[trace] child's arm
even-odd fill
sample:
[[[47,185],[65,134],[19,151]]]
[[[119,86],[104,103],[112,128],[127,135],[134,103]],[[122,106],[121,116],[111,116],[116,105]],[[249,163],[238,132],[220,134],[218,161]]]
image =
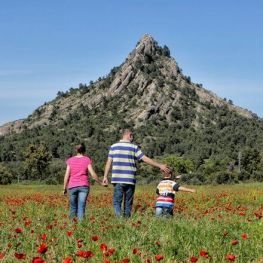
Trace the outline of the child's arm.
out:
[[[195,193],[197,191],[194,189],[187,188],[185,187],[179,186],[178,190],[180,191],[187,192]]]

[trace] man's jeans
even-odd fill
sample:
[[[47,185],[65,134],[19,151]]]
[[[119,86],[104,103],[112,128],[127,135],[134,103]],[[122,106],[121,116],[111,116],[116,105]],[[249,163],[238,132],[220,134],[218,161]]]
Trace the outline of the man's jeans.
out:
[[[172,217],[173,215],[173,208],[163,207],[156,207],[156,217]]]
[[[82,220],[85,214],[85,210],[87,198],[89,193],[89,187],[85,186],[79,186],[81,187],[76,187],[69,189],[70,203],[70,213],[69,218],[71,219],[77,216],[78,220]]]
[[[124,201],[124,211],[123,213],[124,217],[129,217],[131,216],[131,212],[133,201],[134,194],[135,190],[135,185],[125,184],[120,184],[118,183],[114,185],[114,190],[113,203],[116,217],[120,217],[122,213],[121,210],[122,205],[122,201]]]

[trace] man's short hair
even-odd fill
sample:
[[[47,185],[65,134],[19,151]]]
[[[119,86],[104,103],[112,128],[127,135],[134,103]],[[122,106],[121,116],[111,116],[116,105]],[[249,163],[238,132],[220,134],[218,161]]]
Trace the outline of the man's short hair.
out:
[[[132,133],[132,129],[128,128],[125,128],[121,130],[121,135],[123,136],[129,133]]]

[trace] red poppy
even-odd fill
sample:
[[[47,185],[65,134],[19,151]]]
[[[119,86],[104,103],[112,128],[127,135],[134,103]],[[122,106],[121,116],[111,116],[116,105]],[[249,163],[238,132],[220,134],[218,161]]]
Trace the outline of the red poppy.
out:
[[[103,251],[107,251],[108,248],[106,244],[105,243],[101,243],[100,245],[100,249]]]
[[[259,212],[255,212],[254,214],[258,219],[259,217],[259,219],[263,217],[263,213]]]
[[[3,259],[5,255],[5,253],[0,252],[0,259]]]
[[[26,258],[26,254],[24,253],[16,253],[14,254],[17,259],[21,260]]]
[[[70,237],[74,234],[73,233],[72,231],[68,231],[67,234],[68,237]]]
[[[32,263],[45,263],[44,259],[43,258],[39,256],[40,257],[35,257],[32,259]]]
[[[91,238],[93,241],[97,241],[101,238],[99,236],[95,235],[96,236],[92,236]]]
[[[92,251],[86,251],[81,250],[77,251],[76,255],[83,258],[90,258],[94,255]]]
[[[137,255],[141,255],[141,251],[139,249],[135,248],[133,250],[133,254]]]
[[[67,258],[63,259],[62,263],[73,263],[73,259],[70,257],[65,257]]]
[[[16,228],[15,231],[17,233],[22,233],[23,232],[22,228]]]
[[[105,260],[104,263],[111,263],[110,260]]]
[[[232,245],[236,245],[240,242],[237,240],[232,240],[231,243]]]
[[[77,246],[79,248],[83,247],[83,244],[82,243],[78,243]]]
[[[108,251],[110,254],[111,255],[116,251],[115,248],[111,248],[109,249],[108,250]]]
[[[26,220],[24,224],[25,226],[29,226],[32,222],[31,220]]]
[[[190,262],[193,263],[198,261],[198,258],[194,256],[191,256],[190,258]]]
[[[145,262],[146,263],[151,263],[151,260],[147,258]]]
[[[120,262],[125,263],[129,263],[131,261],[127,258],[125,258]]]
[[[42,243],[38,248],[37,252],[43,254],[48,250],[47,244],[46,243]]]
[[[47,235],[46,234],[42,234],[40,237],[41,240],[45,241],[47,239]]]
[[[209,256],[207,251],[203,250],[201,250],[199,254],[201,257],[208,258]]]
[[[155,254],[155,259],[156,261],[160,261],[164,259],[164,256],[159,254],[157,254],[156,256]]]
[[[157,246],[161,246],[161,245],[160,241],[156,241],[155,243]]]
[[[235,255],[231,254],[227,255],[226,258],[227,260],[232,262],[235,261],[236,257]]]
[[[244,234],[241,234],[242,239],[244,240],[248,239],[248,235],[246,233],[242,233]]]

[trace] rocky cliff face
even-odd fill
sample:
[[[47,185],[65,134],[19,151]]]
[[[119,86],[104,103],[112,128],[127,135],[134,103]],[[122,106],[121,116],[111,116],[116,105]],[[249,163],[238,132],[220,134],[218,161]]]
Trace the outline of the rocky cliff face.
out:
[[[150,35],[144,35],[135,48],[128,56],[126,60],[120,67],[113,69],[107,77],[99,80],[88,86],[84,85],[78,89],[74,89],[66,93],[62,93],[54,100],[41,106],[25,119],[6,124],[0,128],[0,135],[4,135],[13,132],[19,133],[26,129],[31,129],[38,126],[54,125],[66,119],[81,107],[83,107],[89,110],[96,109],[103,109],[107,103],[111,103],[112,100],[117,100],[117,111],[125,113],[125,117],[133,122],[137,128],[147,121],[153,118],[157,115],[170,122],[175,111],[184,111],[183,103],[193,108],[196,113],[201,114],[207,110],[206,105],[210,104],[217,107],[225,107],[243,117],[248,118],[253,118],[251,112],[236,106],[232,105],[220,98],[215,94],[205,89],[200,85],[192,83],[189,77],[183,75],[175,60],[170,57],[170,51],[166,46],[162,48],[158,44]],[[198,127],[200,124],[197,116],[192,121],[192,127]]]

